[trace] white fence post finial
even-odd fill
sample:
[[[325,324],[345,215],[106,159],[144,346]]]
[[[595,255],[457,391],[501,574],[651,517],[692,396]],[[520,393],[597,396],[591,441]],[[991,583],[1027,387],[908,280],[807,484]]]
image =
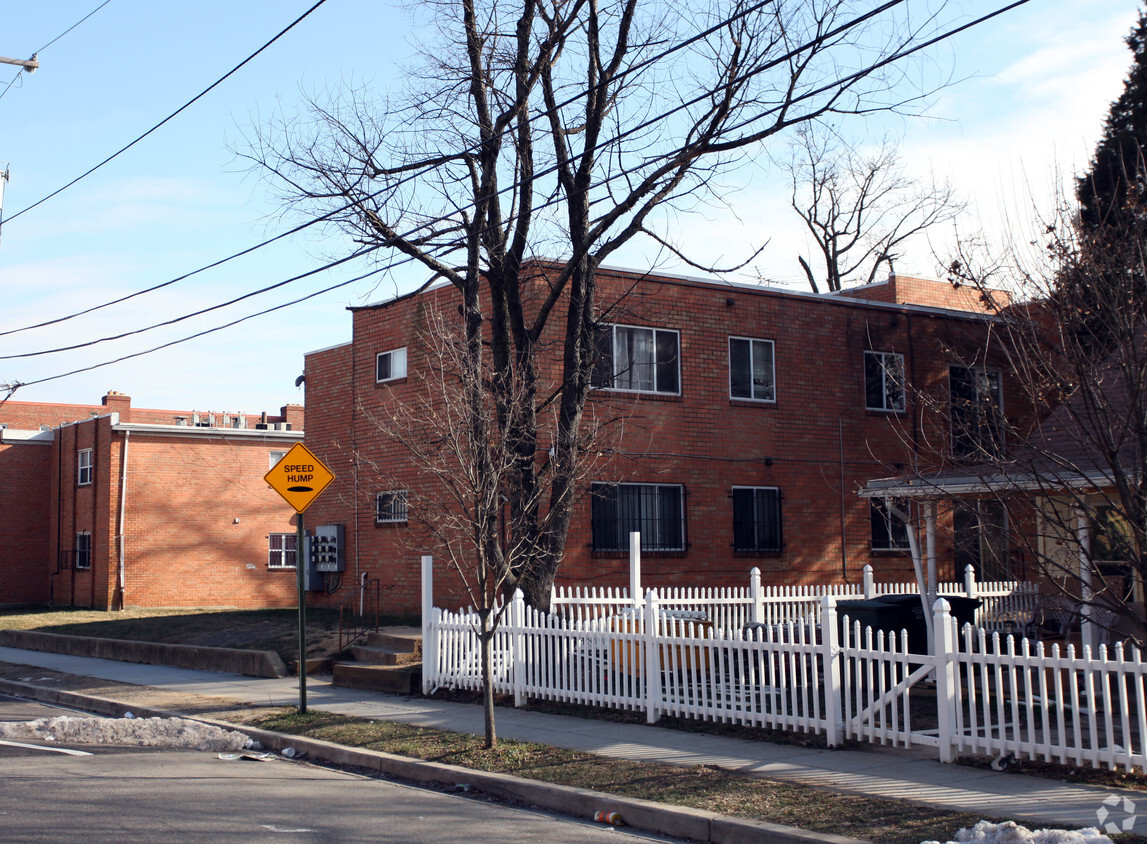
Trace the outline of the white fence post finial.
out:
[[[524,692],[526,663],[525,658],[524,623],[525,610],[524,595],[521,589],[517,589],[513,596],[510,609],[510,630],[513,666],[512,671],[512,677],[514,700],[515,707],[522,707],[526,701]]]
[[[629,533],[630,597],[633,603],[634,608],[638,608],[643,594],[641,580],[641,534],[635,531]]]
[[[975,575],[975,570],[973,564],[968,564],[964,571],[965,595],[969,598],[977,598],[977,585]]]
[[[842,722],[840,657],[838,641],[836,598],[830,595],[821,599],[821,626],[823,675],[825,684],[825,705],[826,739],[830,748],[841,744]]]
[[[436,635],[437,627],[432,624],[434,612],[433,579],[433,557],[429,555],[421,555],[422,627],[422,638],[424,651],[422,680],[423,694],[429,694],[433,680],[438,668],[438,643]]]
[[[956,654],[956,634],[954,620],[950,614],[950,605],[944,598],[938,598],[933,607],[933,627],[936,692],[940,762],[953,761],[953,745],[957,739],[956,732],[956,683],[954,659]]]
[[[762,589],[761,574],[759,568],[753,567],[750,572],[750,621],[754,623],[764,623],[764,597]]]
[[[640,666],[646,680],[645,685],[647,722],[653,725],[658,719],[661,707],[661,688],[660,607],[660,602],[656,592],[649,590],[645,597],[642,665]]]
[[[875,591],[873,574],[873,570],[871,564],[866,564],[863,568],[863,585],[864,597],[866,600],[875,597]]]

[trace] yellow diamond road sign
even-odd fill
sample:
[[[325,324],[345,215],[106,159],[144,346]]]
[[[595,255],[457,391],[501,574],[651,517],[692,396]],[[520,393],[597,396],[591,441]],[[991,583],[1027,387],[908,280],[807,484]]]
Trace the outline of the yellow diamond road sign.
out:
[[[296,443],[291,449],[265,476],[267,483],[287,501],[298,513],[302,513],[313,501],[335,478],[333,473],[301,443]]]

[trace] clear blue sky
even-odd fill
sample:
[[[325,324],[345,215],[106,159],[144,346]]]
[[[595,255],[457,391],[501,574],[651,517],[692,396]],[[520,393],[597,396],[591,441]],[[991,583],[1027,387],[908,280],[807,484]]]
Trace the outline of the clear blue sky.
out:
[[[418,43],[419,33],[400,6],[360,0],[329,0],[298,27],[195,105],[101,170],[28,213],[9,219],[111,154],[203,90],[312,5],[312,0],[113,1],[40,54],[41,70],[21,77],[0,98],[0,160],[10,167],[0,239],[0,332],[64,315],[182,275],[284,230],[263,187],[232,154],[251,125],[280,107],[292,111],[303,93],[363,80],[385,89]],[[1058,174],[1066,177],[1084,165],[1131,60],[1123,42],[1139,7],[1133,0],[1032,0],[1028,5],[934,50],[930,60],[958,80],[934,97],[926,119],[884,121],[858,130],[899,136],[913,176],[948,176],[974,203],[964,227],[999,234],[1002,219],[1030,218],[1030,198],[1045,199]],[[348,341],[351,322],[345,306],[383,299],[424,279],[418,271],[352,285],[163,351],[19,390],[14,400],[95,403],[109,388],[129,393],[136,406],[256,412],[303,400],[294,382],[307,351]],[[346,245],[301,236],[148,296],[55,326],[0,337],[0,355],[21,355],[127,331],[208,306],[319,265]],[[769,239],[769,246],[750,271],[799,289],[804,283],[794,256],[803,248],[799,226],[777,181],[762,167],[742,174],[731,217],[712,211],[679,219],[677,237],[701,259],[742,258],[746,243]],[[34,381],[160,345],[333,285],[369,268],[361,265],[309,279],[228,309],[153,332],[68,353],[0,360],[0,383]],[[8,5],[0,35],[0,55],[25,59],[92,11],[102,0],[53,0]],[[933,254],[924,242],[897,270],[934,274]],[[997,6],[984,0],[954,0],[950,7],[959,17],[974,17]],[[636,267],[652,257],[635,249],[625,254],[622,263]],[[0,91],[18,73],[0,64]]]

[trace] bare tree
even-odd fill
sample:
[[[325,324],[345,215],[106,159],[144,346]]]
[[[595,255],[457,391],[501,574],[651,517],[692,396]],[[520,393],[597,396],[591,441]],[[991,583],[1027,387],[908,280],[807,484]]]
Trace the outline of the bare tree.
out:
[[[791,156],[786,165],[792,188],[791,203],[815,241],[823,266],[825,287],[830,291],[839,291],[847,282],[872,283],[882,263],[892,271],[903,244],[930,228],[954,221],[967,207],[948,182],[921,183],[908,175],[895,144],[886,139],[870,154],[862,153],[830,129],[808,125],[798,128]],[[814,292],[821,291],[809,260],[803,255],[797,257]]]
[[[521,587],[530,605],[545,609],[565,546],[583,454],[583,416],[594,368],[602,312],[611,305],[596,300],[595,268],[636,237],[649,237],[669,248],[669,237],[658,231],[669,211],[718,197],[714,178],[778,132],[823,118],[911,105],[918,92],[898,90],[905,58],[941,28],[937,15],[892,2],[856,13],[848,0],[714,1],[707,5],[627,1],[605,4],[591,0],[438,0],[427,7],[440,31],[404,93],[378,103],[360,89],[315,106],[308,117],[263,127],[247,153],[291,206],[322,218],[363,245],[420,265],[461,293],[460,333],[468,368],[464,383],[481,384],[480,370],[489,359],[488,394],[470,393],[476,410],[462,418],[471,443],[498,443],[498,453],[513,456],[501,488],[508,499],[507,535],[517,552],[511,561],[492,519],[471,526],[503,588]],[[493,471],[487,448],[471,449],[477,475]],[[552,417],[552,447],[541,448],[541,416]],[[554,358],[538,355],[550,336],[556,341]],[[548,254],[564,256],[548,264],[531,259]],[[544,386],[552,369],[556,387]]]
[[[494,714],[492,643],[509,605],[504,592],[512,572],[520,579],[535,559],[530,546],[505,530],[511,488],[517,477],[517,457],[508,439],[488,436],[483,426],[499,412],[526,413],[520,405],[532,400],[522,381],[494,372],[489,356],[478,357],[476,366],[458,326],[446,320],[442,311],[456,306],[457,296],[445,296],[427,309],[412,352],[425,362],[412,376],[415,393],[400,400],[388,395],[377,408],[358,408],[392,442],[399,446],[423,484],[417,489],[404,489],[409,473],[390,478],[378,465],[374,466],[384,487],[394,489],[386,506],[410,514],[428,528],[433,554],[454,569],[478,618],[486,748],[497,744]],[[607,448],[604,442],[597,441],[598,424],[587,424],[582,430],[581,451]],[[521,506],[540,507],[540,502],[524,500]],[[591,458],[580,465],[587,471],[594,465]],[[543,510],[541,528],[550,514]],[[542,495],[543,486],[539,485],[534,495]]]
[[[1140,188],[1125,201],[1119,226],[1098,231],[1079,225],[1075,207],[1063,201],[1057,217],[1043,224],[1042,257],[978,263],[966,254],[950,268],[953,280],[988,293],[988,285],[1005,279],[1021,302],[1008,307],[990,295],[983,300],[994,309],[993,344],[1006,356],[1002,374],[1017,404],[1005,414],[990,402],[973,421],[987,446],[976,452],[974,465],[960,471],[978,477],[981,493],[1007,507],[1021,553],[1093,623],[1131,635],[1138,643],[1147,643],[1142,590],[1147,578],[1147,291],[1147,211]]]

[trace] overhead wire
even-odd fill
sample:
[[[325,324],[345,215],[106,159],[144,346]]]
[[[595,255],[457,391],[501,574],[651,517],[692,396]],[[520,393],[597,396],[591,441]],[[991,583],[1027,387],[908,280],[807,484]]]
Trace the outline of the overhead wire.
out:
[[[312,6],[241,62],[197,95],[159,122],[111,155],[51,193],[7,218],[6,222],[10,223],[17,218],[53,198],[101,168],[156,131],[213,90],[263,52],[326,2],[328,0],[318,0]]]
[[[417,178],[418,173],[413,173],[392,185],[353,201],[263,241],[176,277],[152,286],[64,316],[7,330],[0,330],[0,337],[57,324],[157,291],[246,255],[327,220],[351,208],[358,202],[376,198],[385,190],[391,190]],[[708,36],[718,29],[771,4],[775,0],[762,0],[755,4],[662,52],[623,71],[615,78],[622,79]],[[554,110],[561,110],[586,94],[591,88],[566,99],[555,106]],[[656,120],[672,114],[688,105],[686,103],[660,115]],[[881,10],[907,0],[891,0],[877,9]],[[544,110],[530,119],[541,119],[549,116],[552,110]],[[625,137],[623,134],[600,144],[597,148]],[[514,130],[506,128],[499,138],[506,138]],[[515,189],[519,184],[515,182],[505,188],[503,192]],[[647,127],[652,120],[637,126],[634,131]],[[430,225],[442,221],[441,217],[423,224]],[[466,152],[476,150],[480,143],[475,143]],[[544,171],[539,175],[548,175],[553,168]],[[31,210],[33,204],[19,213]]]
[[[216,326],[152,348],[68,372],[22,383],[19,386],[38,384],[103,367],[148,354],[231,327],[247,320],[283,309],[331,291],[362,280],[370,276],[385,272],[413,261],[411,256],[401,256],[398,260],[392,261],[381,267],[377,267],[361,275],[338,283],[300,298],[268,308],[222,325]],[[855,73],[848,75],[818,89],[806,93],[785,104],[786,107],[826,91],[835,89],[856,79],[870,74],[881,67],[891,64],[930,46],[991,19],[1012,9],[1030,2],[1030,0],[1014,0],[1016,1],[926,41],[891,55],[884,60]],[[30,357],[34,354],[45,354],[55,351],[69,350],[138,333],[212,311],[251,297],[283,286],[299,279],[311,276],[390,245],[390,240],[374,244],[345,257],[289,279],[269,286],[221,304],[135,331],[65,349],[51,350],[30,354],[6,356],[0,359]],[[601,143],[599,146],[613,144],[629,133],[639,130],[680,110],[690,103],[686,103],[647,121],[641,125]],[[743,122],[737,127],[749,125],[776,111],[779,106],[766,110]],[[818,39],[792,51],[789,55],[806,50],[825,39],[823,33]],[[401,237],[406,237],[424,227],[447,218],[439,217],[424,223]],[[847,25],[842,25],[841,31],[846,31],[847,27],[855,26],[862,20],[871,16],[871,12]],[[612,180],[628,175],[636,167],[613,174],[608,180]],[[904,0],[893,0],[877,8],[882,11],[898,4]],[[555,197],[533,210],[539,210],[559,202],[559,198]],[[298,230],[319,221],[315,220],[296,228]],[[516,187],[516,183],[505,188],[501,192],[512,190]],[[782,58],[768,64],[772,66],[786,59]],[[140,295],[158,287],[142,291],[131,295]],[[709,95],[704,94],[691,102],[695,102]],[[556,168],[551,168],[538,175],[544,175]],[[335,213],[350,207],[349,204],[341,209],[336,209]],[[256,246],[246,250],[243,254],[260,247]],[[752,73],[762,72],[763,68],[757,68]],[[228,259],[224,259],[210,266],[217,265]],[[283,234],[271,240],[279,239],[287,233]],[[717,26],[727,25],[728,20]],[[559,106],[572,102],[576,97]],[[166,282],[163,286],[174,282]]]

